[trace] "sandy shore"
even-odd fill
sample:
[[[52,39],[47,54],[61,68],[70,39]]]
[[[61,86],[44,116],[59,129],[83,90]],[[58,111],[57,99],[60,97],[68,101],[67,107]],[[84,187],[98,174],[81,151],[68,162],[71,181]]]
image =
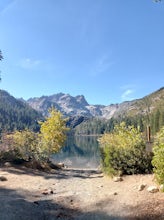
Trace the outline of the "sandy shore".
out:
[[[104,176],[99,170],[90,170],[68,169],[56,171],[53,173],[47,173],[26,168],[18,166],[20,167],[0,167],[0,176],[6,177],[8,181],[0,181],[0,220],[53,220],[58,219],[63,220],[67,219],[88,220],[107,220],[105,219],[114,220],[114,219],[121,220],[132,220],[136,219],[141,220],[164,220],[164,193],[149,193],[146,188],[151,185],[155,185],[152,175],[143,175],[125,176],[121,182],[114,182],[111,178]],[[143,183],[147,185],[142,191],[138,191],[138,186]]]

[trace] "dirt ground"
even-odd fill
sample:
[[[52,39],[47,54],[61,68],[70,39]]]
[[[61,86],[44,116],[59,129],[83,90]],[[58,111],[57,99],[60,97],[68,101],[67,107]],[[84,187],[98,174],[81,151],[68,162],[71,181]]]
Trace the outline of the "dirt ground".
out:
[[[164,193],[159,192],[155,193],[151,193],[147,191],[147,187],[154,184],[152,175],[143,175],[125,176],[121,182],[114,182],[111,178],[104,176],[99,170],[89,170],[69,169],[59,170],[52,173],[47,173],[30,169],[21,166],[15,167],[0,167],[0,176],[6,177],[8,181],[0,181],[0,220],[53,220],[57,219],[62,220],[114,220],[164,220]],[[142,191],[138,191],[138,186],[143,183],[147,185]]]

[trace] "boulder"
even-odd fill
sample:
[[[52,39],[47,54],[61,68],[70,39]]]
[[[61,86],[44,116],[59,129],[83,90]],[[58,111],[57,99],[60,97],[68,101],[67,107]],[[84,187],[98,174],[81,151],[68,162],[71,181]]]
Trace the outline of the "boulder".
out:
[[[158,187],[154,186],[149,186],[147,189],[147,191],[151,193],[155,193],[159,191]]]
[[[61,163],[61,162],[56,165],[60,168],[64,168],[64,163]]]
[[[115,176],[114,178],[113,176],[113,181],[115,182],[119,182],[123,181],[123,178],[119,176]]]
[[[7,178],[3,176],[0,176],[0,181],[7,181]]]
[[[164,184],[161,184],[159,188],[160,188],[161,191],[164,191]]]

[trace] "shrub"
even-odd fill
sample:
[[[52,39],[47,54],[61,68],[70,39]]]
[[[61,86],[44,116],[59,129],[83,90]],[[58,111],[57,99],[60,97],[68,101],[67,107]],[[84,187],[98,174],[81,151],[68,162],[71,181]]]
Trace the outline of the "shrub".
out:
[[[36,133],[30,130],[27,129],[22,131],[17,131],[13,134],[12,134],[14,142],[14,149],[18,151],[16,152],[19,152],[20,157],[25,160],[39,160],[40,158],[41,148],[40,150],[39,143],[39,137],[38,133]]]
[[[19,154],[18,150],[14,148],[14,143],[13,136],[11,134],[3,133],[1,134],[0,143],[0,162],[8,161],[12,161],[16,159],[16,158],[20,158],[21,155]]]
[[[120,125],[116,125],[113,132],[108,134],[104,134],[99,140],[100,144],[101,159],[102,163],[102,168],[106,173],[110,175],[129,174],[146,173],[150,173],[152,169],[151,160],[152,157],[150,153],[146,152],[146,144],[143,139],[138,129],[134,128],[134,126],[130,126],[126,127],[125,123],[123,121]]]
[[[45,121],[40,123],[41,125],[40,131],[41,145],[42,150],[43,148],[44,153],[47,157],[49,159],[52,154],[58,152],[64,144],[66,139],[66,133],[69,129],[66,126],[67,119],[62,117],[64,116],[58,111],[53,108],[49,110],[50,117],[46,118],[46,120]]]
[[[29,161],[40,164],[49,161],[51,155],[54,153],[59,151],[63,145],[65,141],[66,137],[66,132],[68,129],[66,126],[66,120],[59,111],[58,111],[54,109],[50,109],[49,114],[50,112],[50,116],[46,118],[45,122],[40,122],[41,126],[40,133],[36,133],[30,130],[26,129],[22,131],[16,131],[10,135],[6,135],[5,138],[1,139],[1,140],[3,147],[3,151],[1,151],[0,156],[0,160],[3,156],[4,159],[13,157],[13,160],[17,160],[18,161],[21,159],[27,161]],[[2,145],[1,148],[2,150]]]
[[[154,154],[152,162],[154,168],[153,169],[155,176],[156,179],[159,184],[164,184],[164,127],[162,127],[160,131],[157,134],[155,139],[155,143],[153,147],[153,152]]]

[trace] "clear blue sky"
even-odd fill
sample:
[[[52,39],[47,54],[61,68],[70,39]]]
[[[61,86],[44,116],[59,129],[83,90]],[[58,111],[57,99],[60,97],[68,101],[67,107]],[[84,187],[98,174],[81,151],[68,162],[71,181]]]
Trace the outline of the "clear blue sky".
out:
[[[164,2],[160,3],[156,3],[151,0],[0,0],[0,45],[4,58],[0,65],[2,80],[0,84],[0,88],[4,89],[17,98],[23,97],[25,99],[32,97],[39,97],[43,95],[52,95],[60,92],[67,93],[73,96],[84,94],[89,104],[102,104],[107,105],[133,99],[140,98],[164,86]]]

